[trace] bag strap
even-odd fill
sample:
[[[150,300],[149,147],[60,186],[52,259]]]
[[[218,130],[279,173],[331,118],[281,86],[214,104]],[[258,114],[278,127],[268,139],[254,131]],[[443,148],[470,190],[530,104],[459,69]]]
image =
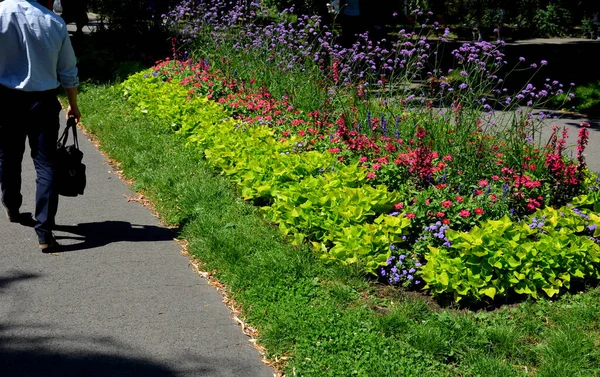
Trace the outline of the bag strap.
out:
[[[69,129],[73,130],[72,131],[73,136],[74,144],[77,149],[79,149],[78,138],[77,139],[76,125],[75,118],[73,117],[69,117],[67,121],[67,125],[59,139],[59,143],[64,146],[67,143],[69,134]]]

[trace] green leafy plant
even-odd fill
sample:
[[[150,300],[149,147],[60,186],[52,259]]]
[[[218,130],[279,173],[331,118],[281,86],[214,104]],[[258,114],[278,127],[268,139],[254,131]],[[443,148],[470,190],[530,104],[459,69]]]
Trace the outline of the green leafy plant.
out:
[[[304,150],[304,145],[294,137],[284,140],[276,139],[274,130],[266,126],[249,126],[231,119],[221,105],[201,96],[189,96],[185,87],[164,78],[152,71],[145,71],[134,75],[121,85],[124,95],[135,104],[137,110],[171,124],[170,129],[185,137],[188,143],[201,151],[209,163],[220,170],[239,186],[243,198],[256,201],[263,206],[263,212],[268,219],[279,226],[283,234],[291,236],[295,245],[312,240],[317,251],[323,254],[325,260],[338,260],[348,264],[360,264],[368,272],[374,273],[377,267],[383,265],[389,256],[389,245],[398,241],[410,221],[390,216],[380,217],[393,209],[393,203],[399,201],[399,194],[391,192],[383,185],[373,187],[367,184],[365,172],[358,164],[344,165],[331,153]],[[359,248],[350,248],[348,242],[356,244],[356,240],[347,240],[352,235],[365,235],[365,244]]]
[[[586,229],[597,229],[599,217],[591,217],[571,207],[564,207],[557,210],[547,208],[537,212],[527,222],[515,223],[507,217],[497,220],[486,221],[469,232],[447,232],[447,237],[453,245],[449,248],[440,248],[430,247],[430,253],[426,255],[427,262],[422,271],[423,280],[427,283],[426,287],[435,295],[451,294],[457,302],[464,298],[482,299],[485,295],[493,300],[496,296],[506,296],[514,294],[536,297],[543,291],[549,297],[556,295],[562,288],[569,288],[572,279],[600,278],[600,246],[585,234]],[[592,236],[597,237],[599,231],[595,230]]]
[[[545,9],[538,9],[534,18],[534,22],[540,35],[546,37],[564,37],[568,35],[571,22],[571,14],[567,9],[563,8],[556,4],[550,2]]]

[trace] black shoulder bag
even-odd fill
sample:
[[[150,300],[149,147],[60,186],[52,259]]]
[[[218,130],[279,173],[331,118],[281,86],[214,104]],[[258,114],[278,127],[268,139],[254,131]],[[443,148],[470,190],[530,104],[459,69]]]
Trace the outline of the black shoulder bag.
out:
[[[75,197],[79,195],[83,195],[86,184],[86,166],[82,163],[83,155],[79,148],[76,130],[75,117],[70,117],[67,121],[67,125],[57,143],[56,162],[55,176],[56,188],[59,195],[70,197]],[[70,129],[72,131],[74,144],[67,145]]]

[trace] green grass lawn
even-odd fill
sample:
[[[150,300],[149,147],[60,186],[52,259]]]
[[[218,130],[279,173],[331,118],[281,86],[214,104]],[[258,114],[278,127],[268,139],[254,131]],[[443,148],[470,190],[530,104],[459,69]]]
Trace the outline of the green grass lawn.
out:
[[[83,88],[80,98],[84,127],[99,140],[102,150],[119,163],[126,177],[134,181],[133,189],[144,192],[151,200],[165,223],[180,227],[180,237],[189,241],[189,251],[225,285],[242,310],[247,322],[259,330],[259,343],[266,348],[268,358],[282,361],[280,366],[288,376],[516,376],[600,376],[600,289],[591,287],[584,293],[563,296],[555,301],[524,302],[488,311],[459,308],[442,308],[426,296],[376,284],[352,268],[323,265],[308,247],[296,248],[286,243],[275,228],[264,221],[255,208],[239,199],[234,186],[211,169],[198,152],[186,146],[178,136],[164,132],[167,128],[134,109],[122,99],[118,92],[105,86],[88,86]]]
[[[553,101],[554,106],[561,106],[566,110],[573,110],[591,116],[596,116],[600,115],[600,82],[596,82],[581,86],[577,86],[573,92],[575,96],[571,101],[565,102],[566,98],[566,95],[560,96]]]

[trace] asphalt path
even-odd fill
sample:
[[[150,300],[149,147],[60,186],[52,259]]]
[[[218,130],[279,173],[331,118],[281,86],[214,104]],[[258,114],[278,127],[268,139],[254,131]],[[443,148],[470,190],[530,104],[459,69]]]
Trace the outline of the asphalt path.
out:
[[[51,255],[42,254],[38,248],[36,235],[32,228],[10,223],[0,212],[0,376],[86,377],[139,376],[273,376],[273,370],[261,362],[259,353],[237,325],[218,292],[191,269],[187,258],[181,255],[181,248],[173,239],[173,233],[162,226],[146,207],[128,199],[134,195],[111,169],[106,160],[84,136],[80,135],[80,142],[88,172],[88,184],[85,196],[74,198],[61,198],[57,219],[60,231],[54,232],[59,241],[65,245],[64,252]],[[32,163],[27,151],[23,166],[23,212],[34,212],[35,175]]]

